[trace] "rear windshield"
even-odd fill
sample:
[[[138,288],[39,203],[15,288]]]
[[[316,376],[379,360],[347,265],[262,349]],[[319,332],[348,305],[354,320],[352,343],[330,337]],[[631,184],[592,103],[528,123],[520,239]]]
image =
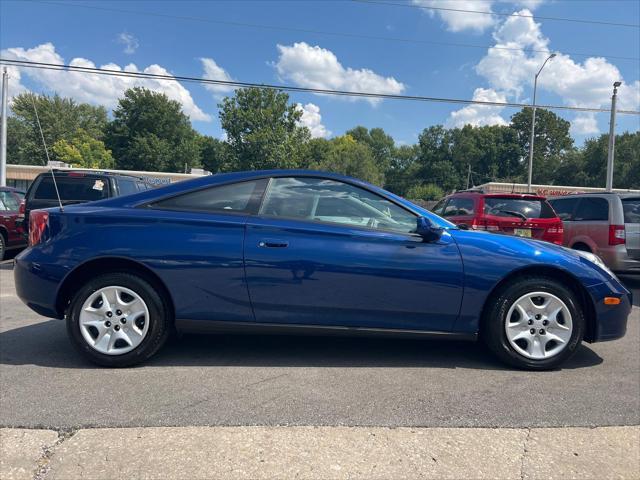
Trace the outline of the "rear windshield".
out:
[[[556,216],[553,210],[546,200],[534,199],[502,198],[498,197],[484,197],[484,213],[490,215],[507,217],[532,218],[555,218]]]
[[[102,179],[93,177],[80,177],[56,176],[56,182],[60,196],[63,201],[94,201],[103,199],[108,197],[108,191],[109,187],[106,178]],[[53,180],[50,176],[43,177],[38,185],[33,197],[34,199],[45,200],[57,200],[56,192]]]
[[[637,198],[632,198],[622,199],[622,203],[624,212],[624,223],[640,223],[640,197]]]

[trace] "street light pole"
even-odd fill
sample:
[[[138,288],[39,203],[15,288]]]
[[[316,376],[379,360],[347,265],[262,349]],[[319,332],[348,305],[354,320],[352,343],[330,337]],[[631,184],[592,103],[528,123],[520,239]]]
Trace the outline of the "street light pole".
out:
[[[2,77],[3,83],[2,81],[1,116],[2,124],[0,128],[0,186],[6,186],[6,164],[7,142],[7,116],[8,76],[7,69],[5,66]]]
[[[606,191],[611,192],[613,188],[613,168],[615,144],[615,123],[616,111],[617,89],[622,83],[618,81],[613,83],[613,91],[611,109],[609,140],[608,151],[606,185]]]
[[[527,190],[530,194],[532,186],[532,171],[533,163],[534,141],[535,129],[536,107],[536,103],[537,83],[538,77],[548,61],[556,56],[554,52],[546,58],[539,70],[536,74],[534,80],[534,87],[532,109],[532,119],[529,149],[528,179],[528,188]]]

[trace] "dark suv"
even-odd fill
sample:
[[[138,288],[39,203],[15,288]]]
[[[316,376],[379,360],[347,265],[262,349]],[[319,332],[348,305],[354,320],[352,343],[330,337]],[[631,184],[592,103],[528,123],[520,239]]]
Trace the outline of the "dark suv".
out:
[[[29,214],[31,210],[55,207],[59,205],[56,189],[56,185],[63,205],[75,204],[88,202],[135,193],[153,188],[150,184],[146,183],[143,178],[124,174],[90,170],[54,170],[55,182],[51,172],[42,173],[37,176],[28,189],[20,208],[24,231],[28,235],[29,221]]]

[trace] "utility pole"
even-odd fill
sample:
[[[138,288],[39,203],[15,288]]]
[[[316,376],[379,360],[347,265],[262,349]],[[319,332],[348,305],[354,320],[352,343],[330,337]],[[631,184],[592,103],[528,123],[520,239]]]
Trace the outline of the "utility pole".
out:
[[[6,168],[7,160],[6,162],[7,146],[7,118],[8,84],[8,74],[6,66],[3,70],[2,94],[1,103],[2,101],[1,110],[1,117],[2,123],[0,131],[0,186],[6,186]]]
[[[616,111],[617,89],[622,83],[618,81],[613,83],[613,91],[611,109],[610,125],[609,138],[606,181],[606,191],[611,192],[613,188],[613,171],[614,161],[615,139],[615,123]]]
[[[527,193],[531,193],[532,183],[532,169],[533,163],[534,141],[535,129],[536,107],[536,101],[537,83],[538,77],[548,61],[556,56],[554,52],[546,58],[539,70],[536,74],[534,80],[533,104],[532,105],[532,118],[530,138],[529,153],[528,178],[528,184]]]

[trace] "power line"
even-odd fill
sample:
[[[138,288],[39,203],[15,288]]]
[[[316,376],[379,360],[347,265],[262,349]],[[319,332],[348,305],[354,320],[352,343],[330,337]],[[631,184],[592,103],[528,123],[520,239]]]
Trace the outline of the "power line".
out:
[[[176,15],[145,11],[133,10],[82,4],[72,4],[63,2],[40,0],[34,0],[35,3],[47,4],[56,6],[73,7],[120,13],[198,22],[244,28],[252,28],[268,30],[285,31],[349,38],[356,38],[368,40],[377,40],[403,43],[424,44],[451,47],[482,49],[491,49],[511,51],[519,51],[531,53],[552,53],[548,50],[529,48],[523,48],[478,44],[461,43],[409,38],[351,33],[283,26],[232,21],[191,16]],[[632,57],[567,51],[562,53],[575,56],[590,57],[602,57],[619,60],[639,61],[640,57]]]
[[[640,28],[640,24],[635,24],[619,23],[607,21],[602,21],[581,19],[562,17],[554,17],[534,15],[528,15],[516,13],[506,13],[452,8],[400,3],[391,2],[376,0],[352,0],[353,2],[366,4],[392,6],[423,9],[428,10],[456,12],[461,13],[479,14],[495,16],[513,17],[530,18],[536,20],[541,20],[562,21],[578,23],[602,25],[622,27]]]
[[[250,82],[219,80],[197,77],[164,75],[141,72],[131,72],[118,70],[41,62],[0,58],[0,64],[8,65],[16,67],[32,68],[61,71],[69,71],[78,73],[95,74],[120,77],[189,82],[245,88],[262,88],[301,93],[308,93],[365,98],[415,101],[460,104],[471,104],[500,107],[517,108],[531,107],[530,104],[507,102],[496,102],[438,97],[419,96],[325,89]],[[607,109],[590,107],[578,107],[555,105],[538,105],[535,107],[556,110],[591,112],[611,112]],[[617,113],[622,114],[640,115],[640,111],[626,110],[617,110]]]

